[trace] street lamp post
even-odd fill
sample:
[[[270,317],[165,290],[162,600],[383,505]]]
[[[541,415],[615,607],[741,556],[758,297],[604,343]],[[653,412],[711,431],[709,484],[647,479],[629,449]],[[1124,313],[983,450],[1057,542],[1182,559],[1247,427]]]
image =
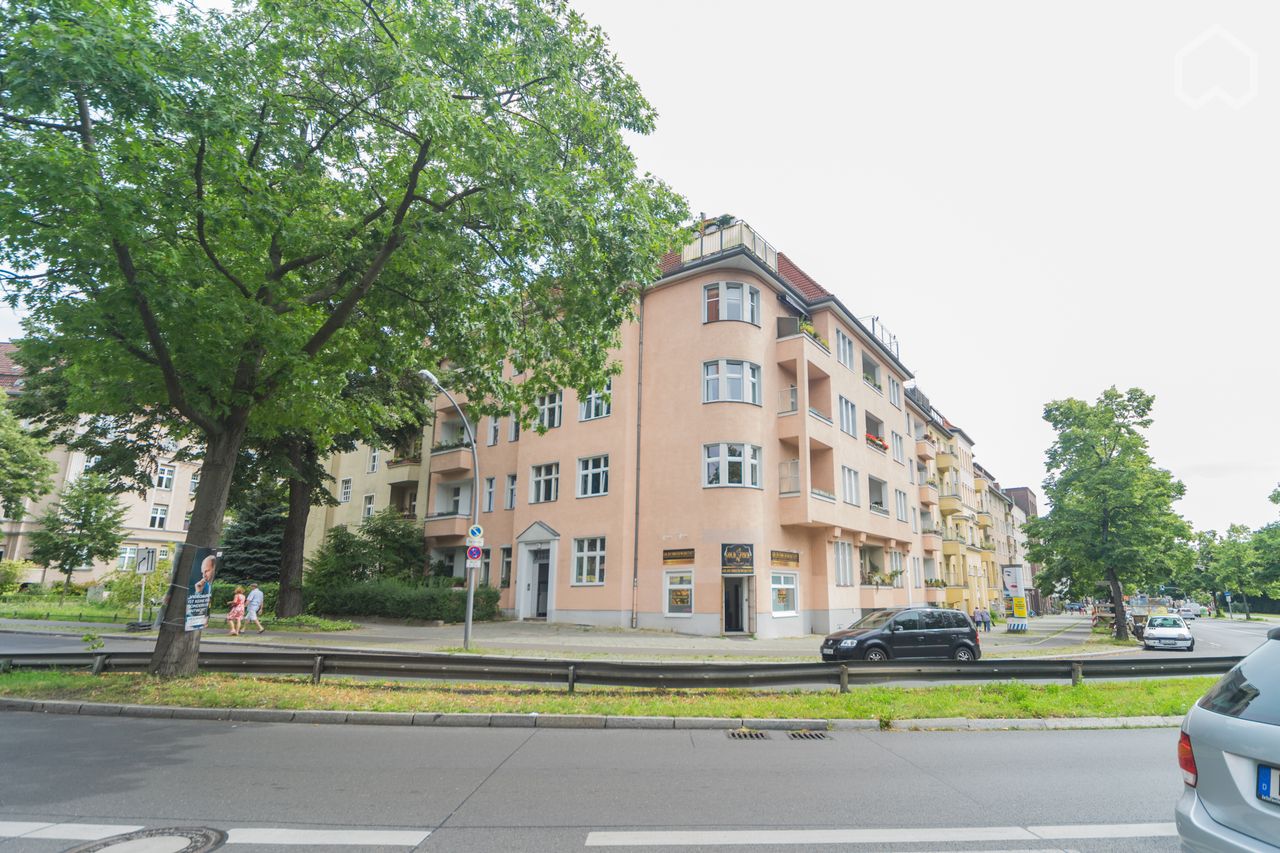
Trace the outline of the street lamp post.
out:
[[[466,434],[473,462],[471,505],[472,526],[479,526],[479,471],[475,437],[468,418],[448,391],[430,370],[422,369],[419,374],[427,379],[444,394],[460,417]],[[469,651],[472,630],[475,586],[475,577],[472,568],[466,568],[466,601],[463,649]]]

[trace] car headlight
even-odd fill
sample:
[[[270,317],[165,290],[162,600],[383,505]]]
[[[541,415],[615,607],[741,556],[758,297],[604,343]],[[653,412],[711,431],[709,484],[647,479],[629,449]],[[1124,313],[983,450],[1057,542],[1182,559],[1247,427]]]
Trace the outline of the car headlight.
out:
[[[847,638],[841,640],[840,647],[845,648],[854,647],[858,642],[858,638]]]

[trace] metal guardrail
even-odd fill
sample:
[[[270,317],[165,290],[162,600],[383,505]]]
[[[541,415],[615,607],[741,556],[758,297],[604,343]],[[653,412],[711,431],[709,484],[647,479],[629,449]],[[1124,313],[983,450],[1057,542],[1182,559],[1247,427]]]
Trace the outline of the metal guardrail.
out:
[[[1209,657],[1177,659],[1017,659],[964,663],[945,661],[913,662],[783,663],[609,662],[437,654],[333,652],[268,652],[248,654],[226,651],[200,652],[199,669],[208,672],[309,675],[316,684],[326,675],[367,676],[465,681],[508,681],[566,685],[571,692],[576,684],[657,688],[744,688],[822,684],[838,685],[843,693],[851,683],[883,683],[897,681],[998,681],[1018,679],[1069,679],[1075,684],[1086,678],[1143,678],[1225,673],[1242,658],[1238,657]],[[147,671],[151,652],[71,652],[0,655],[0,671],[68,668],[89,669],[94,673]]]

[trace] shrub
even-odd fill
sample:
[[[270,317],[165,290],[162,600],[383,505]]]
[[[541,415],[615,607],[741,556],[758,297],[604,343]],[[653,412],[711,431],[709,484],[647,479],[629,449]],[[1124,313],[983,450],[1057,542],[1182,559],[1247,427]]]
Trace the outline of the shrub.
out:
[[[465,618],[466,593],[464,589],[412,585],[397,580],[379,580],[369,582],[326,586],[307,590],[308,610],[315,614],[339,616],[360,616],[460,622]],[[490,586],[480,586],[475,593],[473,617],[477,620],[491,620],[497,616],[499,591]]]
[[[316,588],[346,585],[353,582],[394,579],[408,581],[421,578],[427,562],[427,556],[420,526],[402,516],[392,507],[366,518],[354,532],[343,526],[330,528],[321,546],[308,563],[305,580],[307,586]]]
[[[29,571],[38,568],[37,564],[23,560],[0,560],[0,595],[6,595],[17,591],[22,580]]]

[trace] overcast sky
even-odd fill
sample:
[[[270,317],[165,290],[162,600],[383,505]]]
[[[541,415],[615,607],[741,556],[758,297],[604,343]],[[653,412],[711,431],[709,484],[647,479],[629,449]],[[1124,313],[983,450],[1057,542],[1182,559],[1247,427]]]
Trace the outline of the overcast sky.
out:
[[[1201,2],[768,2],[571,0],[588,19],[600,25],[661,116],[656,134],[634,141],[641,164],[687,195],[693,210],[744,218],[859,315],[877,315],[899,336],[902,358],[936,406],[975,438],[977,458],[1005,485],[1040,485],[1051,431],[1041,418],[1044,402],[1070,396],[1093,400],[1106,386],[1139,387],[1157,395],[1150,441],[1155,460],[1185,482],[1188,494],[1177,507],[1196,527],[1224,529],[1231,521],[1257,526],[1280,517],[1266,497],[1280,479],[1280,454],[1268,438],[1280,425],[1280,275],[1280,4]]]
[[[978,458],[1006,485],[1031,484],[1042,494],[1043,453],[1053,436],[1040,417],[1045,401],[1070,395],[1091,400],[1108,385],[1141,386],[1158,398],[1150,438],[1154,459],[1184,481],[1189,493],[1178,509],[1198,527],[1223,529],[1234,520],[1256,526],[1279,517],[1265,497],[1280,480],[1280,455],[1268,437],[1280,426],[1278,271],[1280,264],[1280,4],[1204,2],[752,2],[748,0],[573,0],[576,7],[610,34],[613,46],[660,113],[658,131],[634,142],[641,164],[687,196],[694,211],[743,217],[859,315],[878,315],[900,338],[902,357],[935,405],[976,439]],[[16,332],[16,320],[0,306],[0,338]]]

